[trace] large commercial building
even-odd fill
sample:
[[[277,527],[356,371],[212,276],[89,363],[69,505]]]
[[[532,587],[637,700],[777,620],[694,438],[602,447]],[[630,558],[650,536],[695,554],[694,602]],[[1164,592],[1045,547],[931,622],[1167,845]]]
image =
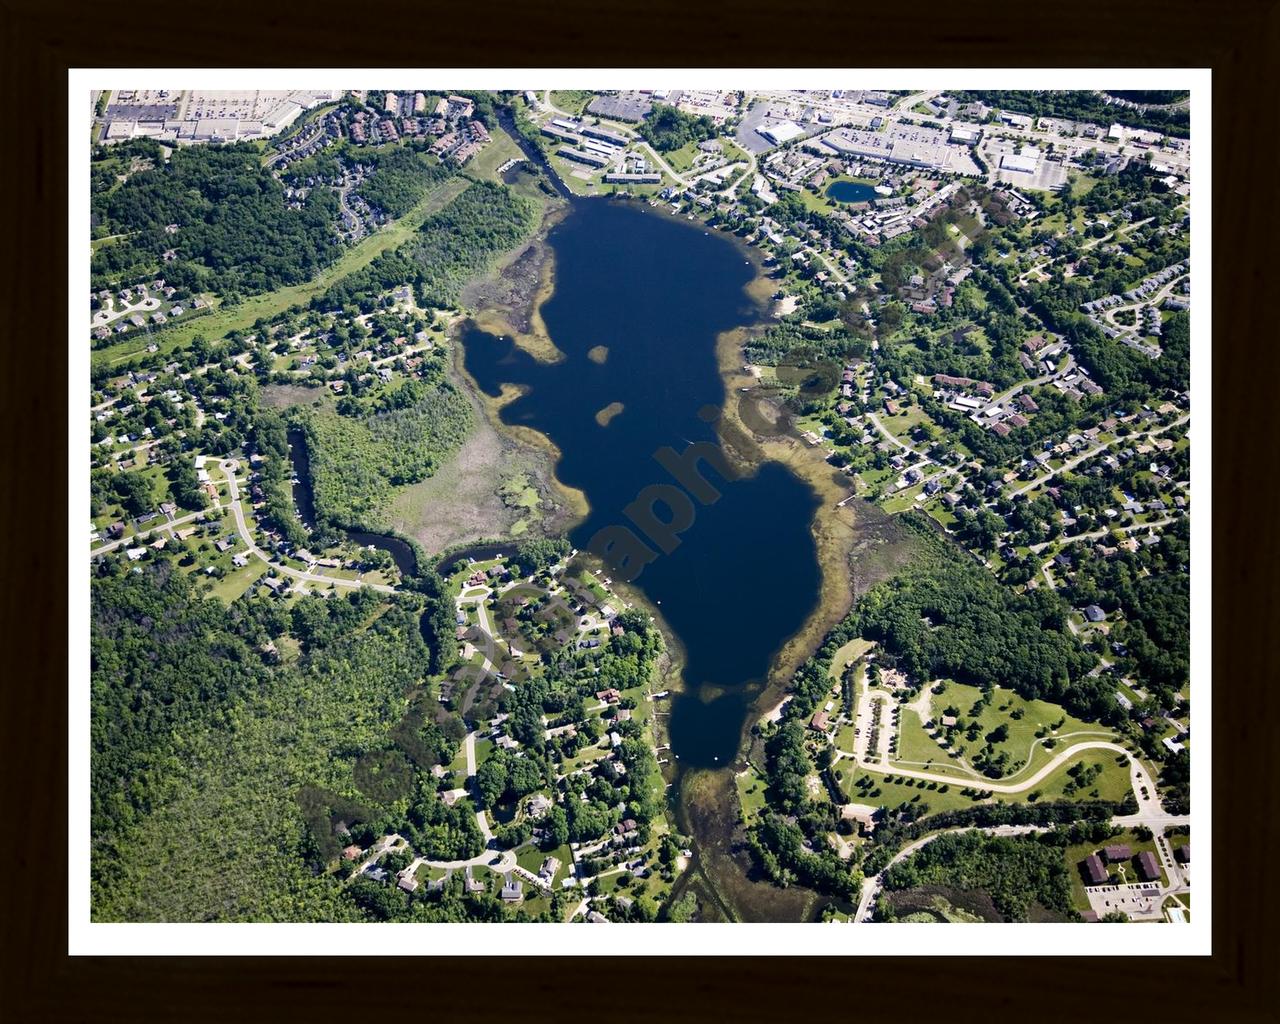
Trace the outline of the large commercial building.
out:
[[[212,91],[121,90],[113,93],[113,101],[105,110],[103,141],[112,142],[135,138],[151,138],[158,141],[189,144],[257,139],[272,136],[292,124],[305,110],[340,97],[338,90]]]
[[[821,141],[842,155],[955,173],[976,174],[980,171],[973,162],[968,146],[948,145],[946,132],[902,126],[886,132],[874,132],[848,128],[837,129],[822,137]]]
[[[774,145],[782,145],[797,138],[802,137],[805,133],[804,129],[792,121],[784,121],[777,124],[758,128],[757,131],[767,140]]]
[[[1000,161],[1001,168],[1031,174],[1035,172],[1039,162],[1040,151],[1033,146],[1023,146],[1018,153],[1008,153],[1001,156]]]

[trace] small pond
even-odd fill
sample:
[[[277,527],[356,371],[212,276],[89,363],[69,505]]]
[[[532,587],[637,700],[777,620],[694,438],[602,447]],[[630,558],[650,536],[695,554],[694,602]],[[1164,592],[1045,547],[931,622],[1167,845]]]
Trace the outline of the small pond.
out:
[[[848,203],[865,202],[879,198],[873,185],[855,181],[845,180],[837,180],[827,187],[825,194],[828,198],[841,202]]]

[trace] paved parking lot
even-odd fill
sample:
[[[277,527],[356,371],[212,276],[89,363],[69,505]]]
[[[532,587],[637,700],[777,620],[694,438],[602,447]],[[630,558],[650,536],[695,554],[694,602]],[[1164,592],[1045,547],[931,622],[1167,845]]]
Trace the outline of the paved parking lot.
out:
[[[1091,907],[1100,917],[1118,911],[1125,913],[1133,920],[1162,919],[1161,907],[1163,899],[1159,882],[1148,882],[1125,885],[1110,885],[1086,887],[1086,891]]]

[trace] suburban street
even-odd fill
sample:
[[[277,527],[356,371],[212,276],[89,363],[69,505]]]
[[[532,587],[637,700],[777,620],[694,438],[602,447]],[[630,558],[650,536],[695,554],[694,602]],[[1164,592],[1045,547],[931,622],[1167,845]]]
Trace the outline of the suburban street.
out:
[[[270,555],[257,546],[245,517],[235,474],[239,466],[235,460],[225,460],[219,464],[227,481],[229,492],[228,506],[231,510],[237,533],[249,553],[274,568],[277,572],[298,582],[326,586],[330,584],[343,588],[368,587],[383,593],[395,593],[395,588],[388,585],[336,577],[295,569],[273,560]],[[177,527],[203,519],[207,512],[199,511],[167,521],[128,537],[93,548],[89,554],[92,559],[123,546],[139,544],[156,533],[165,532],[172,534]],[[212,507],[217,510],[221,505],[215,500]]]
[[[1117,530],[1126,533],[1132,533],[1151,528],[1156,528],[1168,525],[1175,521],[1174,517],[1165,517],[1160,519],[1117,527],[1110,527],[1086,533],[1057,538],[1052,541],[1046,541],[1030,545],[1028,550],[1033,553],[1039,553],[1052,544],[1060,546],[1082,541],[1097,540],[1108,536]]]
[[[1063,463],[1063,465],[1047,473],[1010,492],[1010,497],[1016,497],[1044,484],[1061,473],[1073,469],[1081,463],[1101,453],[1122,439],[1118,437],[1101,444]],[[1132,435],[1124,440],[1138,440],[1143,437],[1153,437],[1181,424],[1186,422],[1191,418],[1188,412],[1168,425],[1137,435]]]
[[[301,582],[352,588],[368,587],[383,593],[394,593],[396,589],[388,585],[369,583],[365,581],[342,579],[294,569],[273,561],[270,555],[257,547],[247,524],[242,507],[235,472],[239,468],[236,460],[224,460],[220,465],[228,484],[230,498],[229,503],[239,536],[249,552],[284,575]]]

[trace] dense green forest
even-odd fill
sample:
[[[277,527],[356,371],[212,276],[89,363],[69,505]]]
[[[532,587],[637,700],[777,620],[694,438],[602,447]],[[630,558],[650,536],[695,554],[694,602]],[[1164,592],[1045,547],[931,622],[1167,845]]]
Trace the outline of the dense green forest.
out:
[[[883,889],[889,893],[929,885],[940,885],[962,890],[980,890],[988,893],[1006,921],[1026,921],[1035,903],[1063,917],[1074,917],[1070,899],[1070,876],[1060,847],[1036,838],[994,836],[972,831],[944,834],[886,872]],[[880,906],[885,907],[889,902],[882,899]]]
[[[1108,104],[1099,92],[1084,90],[988,90],[962,91],[950,94],[961,103],[980,101],[994,108],[1026,114],[1036,117],[1047,116],[1106,125],[1114,123],[1161,132],[1173,136],[1188,137],[1190,132],[1189,109],[1141,111],[1115,104]]]
[[[109,559],[101,563],[92,586],[92,846],[94,920],[359,920],[362,912],[331,882],[306,868],[312,844],[296,795],[301,787],[316,786],[355,796],[353,766],[362,753],[385,747],[389,728],[403,715],[407,694],[420,683],[428,655],[416,623],[421,598],[400,597],[377,616],[384,599],[362,590],[348,598],[306,597],[290,610],[267,598],[242,599],[230,608],[198,594],[193,584],[166,559],[158,559],[138,574]],[[293,637],[302,648],[296,662],[277,663],[266,645]]]
[[[533,228],[536,212],[533,202],[501,185],[488,182],[476,182],[442,210],[427,220],[415,240],[409,246],[411,256],[418,269],[415,288],[423,305],[445,307],[454,304],[467,280],[487,267],[496,256],[516,246]]]
[[[338,198],[327,188],[314,188],[300,210],[289,209],[281,186],[261,164],[259,150],[248,144],[179,147],[165,159],[159,145],[143,141],[95,151],[94,162],[109,161],[109,171],[91,176],[91,212],[95,237],[119,234],[125,236],[93,253],[92,283],[95,290],[160,272],[170,284],[196,291],[212,291],[225,296],[256,293],[306,281],[339,256],[339,246],[333,229],[338,215]],[[177,251],[174,261],[162,261],[162,254],[171,249]],[[121,183],[115,170],[128,175]],[[172,235],[165,228],[177,225]]]
[[[452,171],[433,156],[407,147],[398,147],[376,153],[369,157],[361,156],[362,160],[371,159],[374,164],[374,171],[356,190],[369,204],[395,218],[401,217],[420,201],[432,186],[448,177]]]
[[[418,236],[396,250],[379,256],[369,266],[343,279],[314,303],[318,309],[352,305],[371,309],[378,295],[390,288],[408,282],[414,285],[419,302],[424,306],[447,308],[455,305],[466,281],[486,269],[498,255],[516,246],[533,230],[537,212],[533,202],[496,183],[475,182],[439,212],[426,219]]]
[[[1136,551],[1119,550],[1108,559],[1083,546],[1074,553],[1075,569],[1064,591],[1075,606],[1097,604],[1109,613],[1121,612],[1123,618],[1108,635],[1126,653],[1119,659],[1126,674],[1153,693],[1163,708],[1172,708],[1175,695],[1189,680],[1190,652],[1190,521],[1184,517],[1168,525],[1157,544],[1140,546]]]
[[[1006,825],[1040,825],[1062,827],[1107,828],[1113,816],[1137,813],[1137,798],[1129,791],[1121,802],[1090,799],[1086,801],[1061,800],[1020,803],[989,802],[926,816],[904,815],[888,818],[878,826],[872,838],[872,847],[863,861],[864,872],[869,876],[882,870],[902,847],[932,832],[963,827],[989,828]]]
[[[99,563],[92,591],[92,915],[96,921],[441,921],[530,919],[527,910],[508,911],[491,893],[463,895],[460,875],[438,894],[423,888],[413,896],[363,878],[345,887],[322,870],[337,855],[334,822],[341,815],[357,843],[397,830],[419,854],[443,858],[474,856],[484,845],[469,800],[446,806],[428,769],[453,759],[466,728],[458,716],[443,709],[422,676],[431,657],[417,627],[423,599],[407,594],[390,601],[367,590],[331,599],[309,596],[290,607],[269,598],[245,598],[230,607],[201,596],[188,578],[162,556],[138,572],[111,558]],[[643,812],[653,778],[635,761],[636,807]],[[408,863],[408,852],[387,856],[385,866],[396,870]],[[299,652],[281,659],[278,649]]]
[[[279,411],[259,406],[255,412],[251,438],[256,451],[264,460],[259,466],[260,482],[265,498],[259,517],[267,524],[275,528],[288,543],[295,547],[302,547],[306,541],[306,532],[295,511],[291,483],[292,471],[289,453],[287,424]]]
[[[1003,587],[969,556],[936,535],[921,514],[908,512],[902,518],[919,536],[922,555],[907,569],[866,593],[851,615],[856,634],[879,641],[884,649],[915,682],[944,677],[982,687],[995,683],[1013,689],[1026,699],[1041,699],[1063,704],[1072,713],[1090,720],[1116,721],[1121,715],[1108,686],[1088,673],[1096,661],[1066,628],[1067,607],[1059,596],[1044,587],[1018,595]]]
[[[670,105],[656,103],[639,127],[640,135],[660,152],[669,152],[680,148],[692,142],[700,142],[716,137],[716,124],[710,117],[687,114]]]
[[[311,478],[317,518],[335,526],[379,526],[381,514],[395,487],[416,482],[433,474],[440,464],[460,446],[471,426],[471,408],[465,397],[449,383],[408,380],[368,401],[344,400],[338,414],[325,410],[306,410],[301,417],[310,456]]]
[[[1134,103],[1156,105],[1168,105],[1185,101],[1191,94],[1186,90],[1164,90],[1151,89],[1147,90],[1105,90],[1108,94]]]
[[[861,338],[853,336],[845,328],[825,329],[805,326],[796,320],[789,319],[770,325],[763,333],[747,338],[743,348],[744,356],[748,362],[774,366],[778,365],[803,366],[819,360],[836,360],[842,363],[852,358],[866,356],[869,344]]]

